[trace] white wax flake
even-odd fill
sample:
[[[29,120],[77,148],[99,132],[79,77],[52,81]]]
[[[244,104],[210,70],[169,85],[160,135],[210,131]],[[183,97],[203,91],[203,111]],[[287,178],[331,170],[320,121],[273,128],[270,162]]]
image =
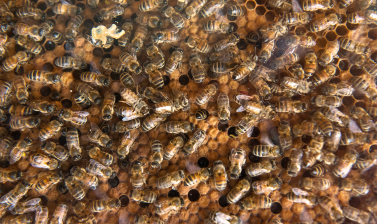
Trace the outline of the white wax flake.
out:
[[[113,38],[115,39],[119,39],[125,32],[126,31],[122,30],[119,32],[115,31],[117,30],[117,28],[115,24],[112,24],[111,27],[107,28],[103,25],[101,25],[97,27],[92,28],[92,38],[95,40],[99,40],[103,42],[101,43],[106,43],[107,39],[108,36]]]

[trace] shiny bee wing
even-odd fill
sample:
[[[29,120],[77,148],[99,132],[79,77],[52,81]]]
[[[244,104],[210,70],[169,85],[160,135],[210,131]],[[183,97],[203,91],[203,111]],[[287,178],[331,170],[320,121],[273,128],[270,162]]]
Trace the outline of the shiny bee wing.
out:
[[[221,224],[229,224],[231,223],[227,220],[231,220],[232,217],[221,212],[217,212],[219,213],[216,213],[215,222]]]
[[[292,191],[294,194],[300,196],[298,195],[303,195],[306,196],[310,194],[308,192],[298,188],[293,188]]]
[[[94,73],[101,74],[100,70],[99,69],[96,64],[92,61],[90,62],[91,68],[90,66],[90,71]]]
[[[309,223],[313,223],[313,220],[310,215],[307,208],[304,205],[304,209],[300,215],[300,222]]]
[[[354,122],[354,120],[350,118],[349,125],[349,130],[353,133],[362,133],[361,129],[359,127],[356,122],[355,120]]]
[[[245,111],[245,108],[242,106],[241,106],[235,111],[237,112],[241,112]]]
[[[299,0],[292,0],[292,4],[293,12],[303,12],[303,11],[299,2],[297,1]]]
[[[90,115],[89,112],[83,111],[73,111],[72,113],[77,116],[84,117],[86,117]]]
[[[98,125],[92,122],[91,121],[90,126],[93,132],[101,131],[100,132],[102,133],[101,129],[98,127]]]
[[[254,126],[251,127],[251,129],[250,127],[248,131],[247,129],[247,136],[250,137],[252,136],[252,133],[254,129]]]
[[[39,198],[32,198],[34,199],[30,199],[24,202],[24,206],[28,206],[39,205],[41,201],[41,199]]]

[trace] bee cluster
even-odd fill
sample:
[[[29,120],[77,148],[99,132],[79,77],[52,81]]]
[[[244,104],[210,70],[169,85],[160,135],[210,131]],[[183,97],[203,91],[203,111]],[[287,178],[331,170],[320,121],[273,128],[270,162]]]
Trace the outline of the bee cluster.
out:
[[[368,0],[342,0],[338,3],[331,0],[236,0],[176,0],[117,0],[107,1],[12,0],[0,3],[0,56],[2,72],[0,76],[0,191],[0,223],[232,223],[377,223],[377,199],[376,144],[377,88],[374,80],[377,70],[375,47],[377,12],[375,2]]]

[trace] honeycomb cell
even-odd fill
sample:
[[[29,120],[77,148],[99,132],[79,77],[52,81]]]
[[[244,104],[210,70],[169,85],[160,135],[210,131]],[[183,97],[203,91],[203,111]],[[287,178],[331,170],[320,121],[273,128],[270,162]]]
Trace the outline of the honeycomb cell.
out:
[[[40,90],[40,94],[45,97],[48,97],[51,93],[51,88],[47,86],[43,86]]]
[[[333,41],[337,38],[337,34],[335,32],[331,31],[332,32],[328,32],[326,35],[326,39],[329,41]]]
[[[43,11],[45,11],[47,8],[47,4],[45,2],[41,2],[37,4],[37,8]]]
[[[341,60],[338,65],[339,69],[343,71],[347,71],[349,68],[349,64],[347,60]]]
[[[254,127],[251,137],[258,137],[260,133],[260,131],[258,127]]]
[[[321,48],[322,48],[326,47],[327,43],[327,40],[325,38],[321,37],[322,38],[318,38],[316,41],[316,45]]]
[[[227,207],[229,205],[226,198],[226,195],[224,195],[220,197],[218,203],[219,201],[219,205],[222,207]]]
[[[274,202],[271,206],[271,212],[274,214],[280,214],[282,210],[282,207],[280,203],[278,202]]]
[[[203,157],[201,157],[198,161],[198,163],[197,161],[199,167],[202,168],[208,167],[209,165],[209,160],[207,158]]]
[[[261,144],[260,143],[257,139],[250,139],[250,141],[248,142],[248,146],[251,150],[255,147],[254,146]]]
[[[366,108],[366,104],[364,102],[360,101],[358,102],[356,102],[355,106],[357,107],[361,107],[365,109]]]
[[[282,159],[281,162],[281,166],[285,169],[287,169],[288,165],[290,161],[290,158],[288,157],[286,157]]]
[[[311,32],[310,32],[305,35],[310,36],[311,36],[314,41],[317,37],[315,33]]]
[[[264,5],[266,1],[267,0],[256,0],[256,3],[259,5]]]
[[[368,38],[373,39],[371,40],[376,40],[377,38],[377,29],[373,29],[369,31],[368,34]]]
[[[119,198],[119,199],[121,203],[121,207],[126,207],[129,203],[129,199],[127,195],[121,195]]]
[[[348,29],[349,30],[356,30],[357,29],[359,25],[357,24],[352,24],[347,22],[346,25],[346,26]]]
[[[360,208],[359,207],[361,204],[361,200],[357,197],[351,197],[349,201],[349,205],[356,208]]]
[[[189,200],[193,202],[198,201],[200,197],[200,192],[199,194],[198,190],[194,189],[192,189],[188,192],[188,196]]]
[[[373,60],[376,64],[377,60],[377,52],[375,52],[371,54],[371,60]]]
[[[246,8],[250,10],[252,10],[256,7],[256,3],[253,1],[247,1],[246,4]]]
[[[50,8],[46,11],[46,15],[49,17],[51,17],[55,16],[55,14],[51,8]]]
[[[168,192],[168,197],[180,197],[180,193],[176,190],[173,189]]]
[[[103,55],[103,50],[100,48],[94,48],[93,51],[93,55],[96,57],[102,57]]]
[[[355,99],[351,96],[347,96],[343,98],[343,104],[348,107],[354,105],[355,101]]]
[[[55,49],[55,43],[51,41],[47,41],[44,46],[47,51],[51,51]]]
[[[264,15],[266,12],[266,8],[263,6],[258,6],[257,8],[256,6],[256,11],[254,11],[258,14],[256,15]]]
[[[297,27],[295,30],[296,35],[304,35],[306,33],[306,29],[303,27]]]
[[[343,26],[338,26],[336,29],[336,33],[340,36],[344,36],[348,34],[348,30],[346,26],[342,25]]]
[[[42,70],[48,72],[52,72],[54,68],[53,64],[49,62],[48,62],[44,64],[43,63]]]
[[[343,23],[347,22],[347,16],[344,14],[340,14],[340,23]]]
[[[218,125],[218,129],[222,132],[226,132],[229,126],[228,123],[223,123],[219,122]]]
[[[336,78],[331,79],[330,82],[330,83],[334,83],[335,84],[341,82],[341,80],[340,79],[336,77]]]
[[[119,73],[111,72],[110,76],[112,80],[119,80],[120,78],[120,74]]]
[[[303,136],[301,138],[302,142],[306,143],[304,144],[309,144],[312,139],[312,137],[308,135]]]
[[[269,21],[274,21],[275,17],[276,19],[276,14],[272,11],[268,11],[265,15],[266,20]]]
[[[352,95],[353,95],[356,100],[363,100],[365,95],[363,94],[365,93],[355,90]]]
[[[110,179],[108,181],[108,185],[112,188],[114,188],[118,186],[119,185],[119,181],[118,177],[114,177],[116,178]]]
[[[350,69],[350,71],[351,75],[355,76],[359,76],[364,74],[364,73],[363,69],[357,66],[352,66]]]

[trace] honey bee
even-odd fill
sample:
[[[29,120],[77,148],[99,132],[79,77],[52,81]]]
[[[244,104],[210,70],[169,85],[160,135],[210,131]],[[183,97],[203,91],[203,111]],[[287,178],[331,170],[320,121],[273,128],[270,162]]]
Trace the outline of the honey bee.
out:
[[[124,133],[124,132],[132,130],[137,128],[140,127],[140,120],[138,119],[133,119],[135,120],[125,121],[119,121],[115,124],[113,125],[112,130],[115,132],[120,133]]]
[[[293,26],[298,25],[303,25],[309,23],[312,18],[312,16],[310,13],[304,12],[293,12],[289,13],[285,13],[283,16],[283,18],[282,23],[284,24]]]
[[[271,40],[274,40],[281,36],[285,36],[288,32],[288,26],[282,23],[283,19],[279,19],[279,20],[275,22],[268,25],[264,25],[259,28],[259,31],[262,37],[263,42],[267,42]]]
[[[185,42],[188,46],[190,48],[194,50],[192,51],[195,51],[206,54],[207,52],[208,54],[211,50],[211,48],[209,44],[204,40],[190,36],[188,36],[185,40]],[[202,1],[200,0],[195,0],[198,1]]]
[[[135,59],[132,55],[127,52],[124,52],[120,54],[119,59],[120,61],[128,70],[137,74],[140,74],[142,70],[141,66],[140,66],[138,61],[136,60]],[[123,81],[122,83],[124,83]]]
[[[54,157],[55,158],[60,161],[65,161],[68,159],[69,155],[68,151],[62,146],[57,144],[53,142],[47,141],[48,142],[43,142],[41,146],[42,151],[49,155]]]
[[[352,194],[356,196],[365,195],[369,193],[369,186],[365,181],[361,179],[356,179],[346,178],[340,180],[339,185],[340,190],[343,190],[352,192]]]
[[[161,219],[154,217],[149,217],[145,215],[140,215],[135,216],[135,224],[147,224],[151,223],[156,224],[164,224],[164,223]]]
[[[26,180],[22,180],[10,191],[4,195],[0,198],[1,203],[4,204],[9,205],[13,207],[17,204],[22,197],[25,196],[28,191],[31,187],[31,184]]]
[[[65,2],[63,3],[58,3],[53,5],[52,7],[52,11],[56,14],[67,15],[72,16],[79,15],[83,13],[81,8],[77,6],[68,4],[64,4]]]
[[[184,186],[192,186],[198,184],[198,183],[207,181],[212,173],[212,170],[209,168],[202,168],[201,170],[195,173],[191,174],[188,175],[184,180]]]
[[[157,68],[155,64],[149,61],[147,61],[144,65],[145,72],[148,74],[148,78],[149,82],[156,86],[157,89],[162,89],[164,85],[164,82],[163,77],[161,72],[157,70]],[[164,65],[164,60],[163,63]]]
[[[346,145],[359,144],[357,145],[364,144],[366,141],[367,143],[371,140],[369,135],[366,133],[356,133],[349,131],[345,131],[347,132],[342,132],[342,136],[341,138],[340,145]]]
[[[239,35],[236,33],[233,33],[229,34],[228,38],[221,40],[214,45],[213,51],[219,52],[220,51],[227,49],[227,48],[236,46],[240,39]]]
[[[354,52],[357,54],[364,54],[366,55],[371,53],[371,48],[364,44],[353,40],[348,38],[341,38],[339,44],[342,49],[352,52]]]
[[[349,96],[353,94],[354,88],[349,84],[345,82],[340,82],[336,84],[327,84],[323,86],[322,86],[321,90],[324,95],[328,95],[345,96]]]
[[[137,160],[133,162],[131,169],[131,173],[130,182],[131,182],[133,187],[136,188],[141,188],[146,182],[145,183],[144,170],[144,166],[145,164],[138,160]]]
[[[35,190],[39,192],[44,192],[50,189],[51,187],[59,182],[64,179],[63,173],[60,171],[58,172],[46,175],[38,179],[37,183],[35,185]]]
[[[15,170],[7,170],[3,169],[1,170],[0,171],[0,182],[4,183],[5,182],[12,182],[20,180],[24,175],[24,172]]]
[[[214,32],[227,33],[231,33],[236,31],[237,29],[237,25],[234,23],[227,23],[216,20],[209,20],[203,24],[203,29],[208,32]]]
[[[366,111],[369,115],[370,116],[374,118],[377,117],[377,107],[368,107],[367,106]]]
[[[205,139],[206,135],[205,131],[201,130],[202,129],[197,129],[193,135],[184,145],[182,149],[182,152],[187,156],[191,155],[192,153],[197,151],[197,150],[203,143]]]
[[[202,8],[200,12],[200,17],[202,18],[206,18],[210,16],[220,9],[224,7],[227,2],[227,0],[216,0],[212,1],[208,1]]]
[[[69,176],[69,177],[65,179],[65,183],[68,189],[68,190],[71,194],[76,200],[82,200],[85,196],[86,194],[83,188],[79,182],[77,182],[73,176]]]
[[[354,77],[350,78],[350,82],[351,82],[353,87],[358,90],[365,91],[367,91],[371,86],[371,81],[368,77],[360,76],[356,76],[358,77]]]
[[[219,161],[215,161],[214,164],[213,170],[212,172],[214,176],[214,180],[216,189],[220,191],[225,190],[227,183],[227,176],[226,172],[225,167],[222,162],[223,161],[217,160]]]
[[[121,204],[120,200],[118,199],[105,199],[103,200],[96,200],[92,202],[89,206],[90,211],[93,212],[100,212],[112,210],[116,210],[120,208]]]
[[[305,78],[305,72],[301,65],[302,64],[296,63],[292,64],[288,69],[289,70],[287,70],[290,75],[295,78],[301,80]]]
[[[101,111],[102,117],[103,120],[108,121],[112,119],[112,114],[114,113],[115,97],[114,93],[107,91],[106,90],[105,94]]]
[[[254,195],[256,196],[248,197],[244,198],[240,203],[240,205],[239,205],[241,210],[246,210],[261,209],[265,209],[270,208],[272,204],[272,200],[269,198],[263,195]]]
[[[114,159],[112,155],[108,153],[101,151],[99,147],[94,146],[90,146],[87,148],[90,148],[88,153],[90,158],[91,158],[98,161],[100,163],[106,166],[110,166],[113,163]]]
[[[174,197],[170,198],[162,199],[155,203],[156,209],[155,211],[157,215],[172,214],[173,212],[176,213],[180,210],[180,208],[184,206],[184,199],[179,197]]]
[[[268,85],[261,77],[255,74],[249,76],[249,80],[251,83],[256,89],[260,96],[266,100],[272,99],[271,98],[272,96],[270,87]]]
[[[40,118],[36,117],[26,117],[16,116],[12,116],[9,124],[12,129],[16,130],[20,130],[22,131],[26,129],[27,128],[31,129],[32,128],[36,128],[40,123]]]
[[[356,119],[362,131],[367,132],[368,132],[371,130],[377,129],[372,119],[368,113],[362,108],[353,106],[350,110],[350,114]]]
[[[191,18],[195,17],[198,13],[203,7],[207,2],[207,0],[194,0],[186,7],[185,11],[186,19],[190,20]]]
[[[87,173],[85,169],[77,166],[75,166],[70,169],[70,172],[72,176],[79,182],[84,185],[89,187],[91,190],[95,190],[97,188],[98,184],[98,179],[96,175],[93,175],[89,173]]]
[[[283,11],[291,11],[292,9],[292,5],[289,1],[283,0],[268,0],[268,2],[267,2],[270,7],[282,10]]]
[[[164,151],[163,152],[163,159],[165,160],[169,160],[174,157],[183,146],[184,146],[185,142],[185,138],[182,136],[176,136],[175,138],[170,141],[169,142],[167,146],[166,146]]]
[[[329,0],[317,0],[313,1],[303,1],[301,6],[304,11],[310,11],[325,10],[333,8],[334,6],[333,2]]]
[[[155,184],[156,182],[156,187],[159,189],[166,189],[171,187],[175,190],[175,186],[179,184],[180,182],[184,180],[185,176],[185,174],[183,170],[178,170],[180,171],[175,171],[167,174],[164,176],[157,178]]]
[[[156,139],[155,139],[153,140],[152,140],[150,144],[151,144],[151,153],[149,161],[151,162],[151,167],[154,168],[160,167],[163,159],[162,150],[162,145],[160,141]]]
[[[100,10],[95,16],[95,18],[97,18],[99,22],[103,22],[102,21],[111,19],[123,14],[125,10],[126,9],[119,5],[115,5],[110,7],[100,9]]]
[[[53,170],[54,170],[60,167],[58,166],[60,165],[58,161],[45,155],[38,153],[36,153],[31,155],[29,160],[32,166],[37,168]]]
[[[92,72],[84,72],[80,74],[80,78],[82,81],[92,83],[98,86],[103,86],[108,88],[110,84],[110,79],[107,77],[101,74],[96,73]]]
[[[35,199],[30,199],[26,201],[17,203],[13,209],[11,211],[12,215],[19,215],[24,214],[30,212],[36,211],[37,209],[40,205],[41,199],[39,198],[33,198]]]
[[[270,66],[274,70],[278,69],[282,69],[285,65],[290,65],[299,61],[299,55],[296,53],[289,53],[291,54],[284,55],[280,57],[275,59]]]
[[[132,75],[127,72],[123,72],[125,73],[121,73],[120,78],[121,83],[126,87],[130,87],[135,85],[135,82]]]
[[[231,16],[241,16],[245,15],[246,9],[244,6],[234,5],[230,7],[227,10],[227,14]]]
[[[161,7],[162,6],[167,4],[167,1],[165,0],[145,0],[147,1],[143,1],[139,6],[139,11],[143,12],[152,11],[157,9]]]
[[[330,188],[331,187],[331,183],[329,179],[318,177],[314,178],[306,177],[304,178],[303,178],[300,185],[303,188],[306,190],[315,190],[324,191]]]
[[[237,112],[241,112],[246,110],[247,112],[256,114],[257,115],[261,114],[263,111],[264,110],[271,110],[271,108],[270,107],[266,107],[257,102],[254,102],[256,97],[254,96],[256,95],[251,96],[243,95],[235,95],[234,98],[234,100],[242,106],[237,109]]]
[[[110,139],[108,135],[104,134],[101,130],[95,123],[91,122],[90,124],[91,128],[88,133],[88,137],[91,141],[100,145],[100,146],[109,148],[112,146],[113,142],[114,141]]]
[[[224,93],[220,93],[218,97],[217,103],[218,107],[218,114],[220,122],[226,123],[227,122],[230,120],[230,111],[229,100],[228,95]]]
[[[266,180],[258,181],[253,182],[251,186],[253,190],[254,194],[262,194],[266,192],[273,191],[279,189],[282,183],[282,180],[278,177],[274,178],[270,178]]]
[[[14,21],[8,21],[10,22],[3,21],[1,22],[0,23],[0,32],[3,33],[8,33],[6,32],[10,31],[10,29],[14,27],[15,23]],[[13,31],[16,32],[18,31]]]
[[[143,46],[143,43],[148,33],[148,27],[145,25],[139,25],[136,30],[134,34],[134,36],[131,42],[131,47],[130,45],[132,55],[136,55],[136,53],[140,51]],[[142,5],[144,4],[140,4],[140,6]]]
[[[99,0],[88,0],[86,1],[89,8],[94,9],[98,6],[99,2]]]
[[[29,137],[27,137],[22,140],[18,141],[10,153],[10,164],[14,164],[16,162],[21,159],[21,157],[28,153],[33,142]]]
[[[168,97],[167,94],[164,93],[160,91],[156,90],[152,87],[146,87],[142,86],[139,90],[138,87],[140,86],[137,86],[137,90],[138,94],[139,95],[151,101],[156,104],[164,102],[167,102],[165,101]]]
[[[146,49],[148,57],[155,66],[159,69],[164,67],[165,65],[165,61],[163,52],[156,46],[152,44],[147,46],[146,45],[147,49]]]
[[[345,218],[344,218],[342,209],[340,209],[339,205],[334,202],[330,197],[326,196],[319,196],[317,199],[318,204],[329,213],[330,219],[336,222],[336,223],[340,223],[344,222]]]
[[[350,171],[352,167],[356,162],[358,156],[357,152],[355,152],[351,151],[351,152],[346,153],[338,162],[335,166],[332,172],[334,176],[342,178],[348,177],[347,176]]]
[[[28,53],[32,53],[33,54],[38,55],[42,52],[42,48],[40,44],[35,42],[34,40],[30,39],[26,36],[16,36],[15,39],[17,43],[18,44],[24,48]]]
[[[246,153],[243,149],[239,148],[235,148],[237,149],[232,149],[232,150],[229,156],[230,166],[229,168],[230,176],[231,179],[237,179],[241,173],[242,169],[242,167],[246,162]]]
[[[28,36],[35,41],[41,41],[43,38],[45,34],[45,30],[36,25],[28,25],[24,23],[16,23],[14,26],[14,32],[17,36],[18,35]],[[9,24],[8,27],[10,27]]]
[[[276,169],[276,164],[275,160],[270,160],[268,161],[263,161],[258,163],[254,163],[250,164],[251,165],[246,168],[246,174],[251,177],[254,177],[262,175],[270,172]]]
[[[165,66],[165,70],[166,74],[170,75],[171,74],[178,68],[179,68],[182,66],[183,50],[179,48],[175,48],[171,54],[171,55],[167,62]]]
[[[20,215],[17,216],[9,215],[3,218],[2,221],[3,224],[10,224],[17,223],[22,224],[33,223],[34,221],[34,217],[32,213],[28,213]]]
[[[136,112],[140,112],[143,116],[147,115],[149,112],[149,106],[135,93],[131,90],[127,88],[122,88],[120,91],[120,93],[123,99],[124,99],[124,103],[125,103],[134,108]],[[127,115],[127,113],[123,113],[123,116]]]
[[[231,189],[226,198],[228,204],[234,204],[237,202],[243,197],[247,194],[246,193],[250,190],[250,183],[246,179],[242,179]]]
[[[342,105],[342,99],[336,96],[330,96],[316,95],[311,98],[311,103],[318,107],[338,107]]]
[[[101,65],[104,69],[112,71],[116,73],[121,73],[125,71],[127,67],[124,65],[118,60],[116,59],[106,58],[102,60]]]
[[[11,148],[12,150],[11,146],[12,146],[14,141],[12,137],[8,136],[0,139],[0,146],[2,149],[2,151],[0,153],[0,161],[2,162],[9,161],[9,156]],[[1,213],[0,211],[0,215],[1,217]]]
[[[58,113],[59,118],[63,119],[65,121],[70,122],[73,124],[78,125],[82,125],[86,123],[87,121],[87,116],[89,116],[89,113],[85,111],[72,111],[69,109],[63,108],[65,109],[60,110],[59,115]]]
[[[46,13],[41,10],[37,8],[31,7],[25,6],[27,7],[22,7],[17,9],[16,11],[16,15],[20,18],[24,18],[31,17],[36,20],[39,20],[44,21],[47,17]]]
[[[202,62],[200,58],[197,54],[194,54],[190,56],[189,65],[190,63],[190,71],[192,75],[193,79],[196,83],[202,83],[204,80],[207,74],[206,70],[204,67]]]
[[[247,77],[255,68],[257,66],[258,56],[254,55],[250,55],[246,60],[247,61],[243,62],[239,65],[234,68],[232,76],[232,79],[236,81],[240,81]]]
[[[320,111],[316,111],[312,116],[312,120],[318,125],[318,127],[323,134],[329,137],[330,137],[333,130],[333,127],[331,123]]]
[[[121,36],[118,40],[118,42],[119,46],[124,47],[128,46],[127,45],[130,41],[133,29],[133,26],[132,21],[125,20],[122,25],[122,29],[125,33],[125,34]]]
[[[270,40],[270,41],[263,43],[262,48],[259,55],[259,61],[262,63],[267,63],[267,62],[270,58],[271,57],[273,52],[275,48],[275,40]]]
[[[162,15],[163,15],[168,18],[175,28],[180,29],[181,29],[184,27],[185,23],[183,16],[174,8],[171,6],[167,5],[160,9]]]
[[[334,58],[335,57],[336,57],[340,47],[339,41],[328,42],[327,46],[321,55],[320,55],[318,63],[323,66],[325,66],[332,62]],[[335,71],[335,66],[333,66],[334,68],[334,73]]]
[[[86,168],[87,172],[103,177],[112,179],[115,178],[116,174],[116,172],[111,168],[103,165],[95,160],[91,159],[90,159],[86,166]]]
[[[259,118],[259,116],[254,114],[249,114],[242,118],[236,127],[235,134],[236,135],[230,137],[236,138],[240,135],[247,133],[247,136],[250,138],[253,130],[253,127],[257,125]]]
[[[300,150],[293,150],[289,158],[290,158],[287,169],[287,173],[288,175],[293,177],[297,176],[301,169],[301,163],[303,155],[303,151],[299,149]]]
[[[13,83],[11,82],[0,82],[0,105],[1,107],[5,107],[9,105],[10,101],[11,91],[12,91]]]
[[[29,72],[28,71],[27,78],[31,80],[31,81],[42,82],[46,84],[53,84],[60,83],[61,81],[61,76],[58,74],[49,73],[39,70],[33,70]]]
[[[294,202],[295,203],[304,203],[308,205],[314,205],[316,204],[317,196],[313,194],[311,194],[305,191],[298,188],[293,188],[292,192],[288,192],[290,193],[286,194],[286,198],[290,201]]]
[[[77,93],[74,96],[74,100],[75,102],[80,108],[85,109],[89,108],[91,105],[91,103],[87,96],[85,94]]]
[[[144,190],[133,189],[130,193],[130,198],[135,201],[140,202],[148,203],[152,203],[156,202],[157,198],[157,194],[154,192],[150,190]]]
[[[353,24],[366,24],[370,23],[369,17],[368,19],[366,16],[368,14],[364,13],[370,10],[366,10],[365,12],[362,12],[361,11],[348,14],[347,17],[347,22]],[[368,13],[369,15],[371,14],[369,13]]]
[[[70,68],[80,70],[80,69],[84,69],[87,67],[87,63],[83,60],[79,58],[77,58],[70,56],[61,56],[63,57],[58,57],[54,60],[54,64],[57,66],[65,69]]]
[[[56,120],[52,120],[51,122],[42,128],[40,129],[39,136],[41,141],[44,141],[52,137],[57,134],[60,130],[62,125],[63,125],[62,123]]]
[[[327,142],[326,140],[325,149],[330,152],[335,152],[338,148],[339,144],[341,140],[341,132],[339,128],[335,126],[334,125],[332,134],[330,138],[330,140],[329,138]]]
[[[26,63],[31,59],[32,55],[23,51],[19,51],[14,55],[10,57],[4,59],[2,63],[2,68],[5,72],[9,72],[15,69],[17,70],[19,69],[21,65]],[[19,80],[24,78],[21,76],[17,76],[14,81],[15,83],[17,78],[18,81]]]
[[[281,113],[302,113],[306,111],[307,109],[307,105],[301,101],[287,100],[280,100],[278,104],[276,106],[275,111]]]
[[[373,215],[369,213],[358,209],[350,206],[346,206],[342,208],[344,215],[344,217],[358,223],[376,223],[376,221]]]
[[[69,151],[70,156],[72,156],[74,161],[76,161],[80,160],[82,156],[81,155],[82,150],[80,146],[79,138],[78,129],[73,127],[70,127],[66,129],[63,129],[62,133],[65,134],[67,141],[67,147]]]
[[[75,16],[70,18],[70,19],[66,27],[65,33],[65,37],[67,41],[72,42],[73,42],[76,37],[77,36],[79,27],[82,25],[83,21],[83,16],[81,15],[77,15]],[[85,66],[86,68],[86,65]]]
[[[155,113],[150,115],[143,121],[143,122],[141,126],[141,130],[144,132],[150,131],[151,130],[159,125],[159,124],[167,119],[167,114],[161,114]]]
[[[64,203],[59,203],[61,204],[58,204],[52,216],[52,218],[50,222],[52,224],[63,224],[66,218],[68,210],[68,205]]]
[[[197,94],[196,99],[195,101],[197,105],[203,105],[207,103],[211,97],[215,95],[218,89],[218,83],[214,82],[215,83],[209,83],[205,88],[205,89]]]
[[[131,17],[133,21],[137,23],[142,25],[146,25],[151,28],[153,29],[156,28],[162,28],[164,25],[164,23],[159,16],[153,15],[151,15],[147,13],[143,13],[139,12],[140,13],[134,13]]]
[[[275,146],[261,145],[257,145],[253,147],[252,154],[259,157],[276,157],[280,156],[282,152],[281,151],[279,146]]]

